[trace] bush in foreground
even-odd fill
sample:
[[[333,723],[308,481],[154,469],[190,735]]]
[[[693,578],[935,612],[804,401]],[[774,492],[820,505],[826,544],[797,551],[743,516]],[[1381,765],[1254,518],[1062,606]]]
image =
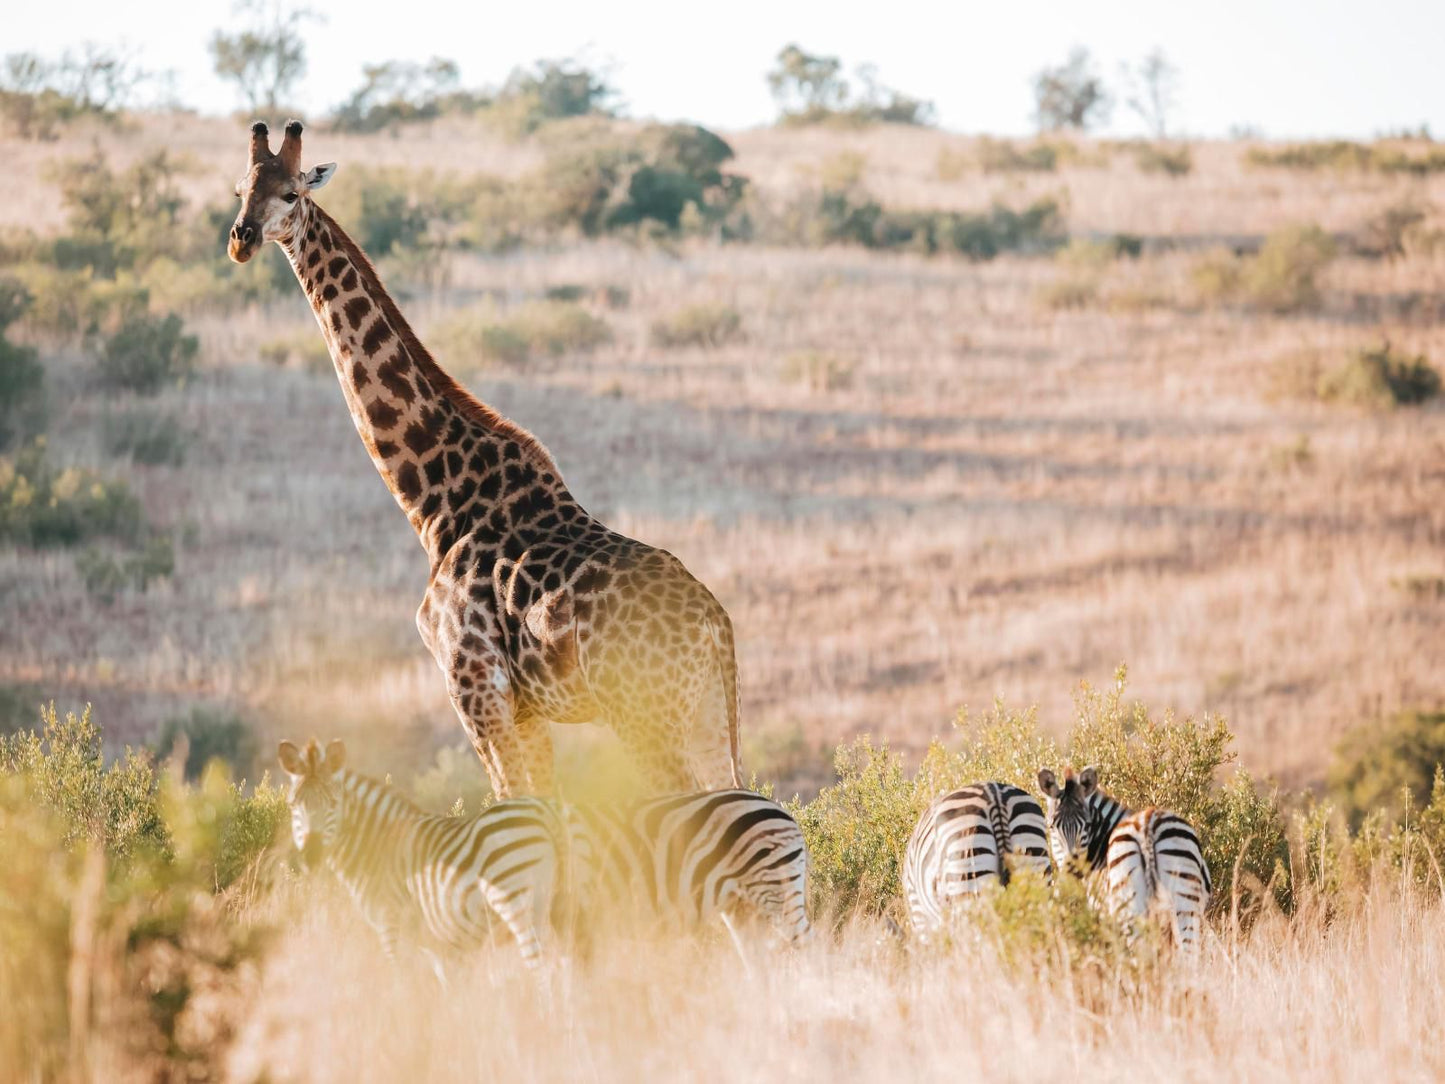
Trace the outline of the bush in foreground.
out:
[[[1436,396],[1442,387],[1440,374],[1423,355],[1411,355],[1396,351],[1386,343],[1377,348],[1360,350],[1340,365],[1320,375],[1314,389],[1320,399],[1370,408],[1418,405]]]

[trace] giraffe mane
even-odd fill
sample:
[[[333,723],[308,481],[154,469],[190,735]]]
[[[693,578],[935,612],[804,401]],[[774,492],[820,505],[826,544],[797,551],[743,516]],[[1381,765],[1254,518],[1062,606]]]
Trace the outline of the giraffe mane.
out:
[[[376,284],[375,296],[385,317],[400,339],[413,363],[436,392],[447,399],[463,417],[490,431],[517,442],[523,449],[540,458],[545,468],[560,477],[560,473],[550,452],[531,432],[478,399],[441,366],[417,336],[384,285],[380,276],[367,255],[331,215],[313,201],[319,222],[327,228],[350,260]]]

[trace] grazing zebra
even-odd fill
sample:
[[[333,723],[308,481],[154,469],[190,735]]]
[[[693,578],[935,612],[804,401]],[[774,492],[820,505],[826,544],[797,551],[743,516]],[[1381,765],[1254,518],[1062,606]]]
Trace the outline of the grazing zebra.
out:
[[[799,824],[776,802],[744,789],[728,789],[667,796],[617,808],[588,808],[580,811],[591,837],[589,849],[595,860],[592,892],[668,922],[697,925],[717,916],[726,922],[731,915],[752,915],[765,920],[779,938],[795,942],[811,933],[806,910],[807,851]]]
[[[401,918],[418,909],[429,933],[457,948],[487,939],[494,912],[514,936],[528,967],[537,967],[552,922],[579,918],[583,909],[612,898],[643,904],[650,913],[691,923],[739,912],[758,913],[790,941],[806,934],[806,849],[797,823],[776,803],[747,791],[723,790],[650,800],[621,811],[580,809],[552,799],[518,798],[499,802],[471,818],[426,815],[389,786],[345,769],[343,744],[332,741],[324,753],[314,740],[303,750],[282,741],[279,759],[288,776],[294,843],[306,854],[318,847],[392,955]]]
[[[515,798],[493,804],[475,818],[426,815],[390,786],[344,768],[345,746],[333,740],[323,752],[314,740],[303,750],[290,742],[281,742],[278,757],[289,778],[288,798],[295,846],[308,855],[318,849],[378,934],[388,958],[393,956],[398,925],[417,909],[430,935],[458,948],[487,940],[495,913],[513,934],[528,968],[539,963],[553,908],[566,886],[571,844],[579,839],[568,824],[566,810],[556,803],[534,798]]]
[[[1050,769],[1039,771],[1039,786],[1047,796],[1049,839],[1056,863],[1062,869],[1079,856],[1095,871],[1107,868],[1105,887],[1109,907],[1131,924],[1157,903],[1164,909],[1176,941],[1186,952],[1196,952],[1203,929],[1203,914],[1213,887],[1196,831],[1182,818],[1167,810],[1148,808],[1135,813],[1098,789],[1096,768],[1089,767],[1076,774],[1066,769],[1062,786]]]
[[[942,926],[947,909],[962,897],[976,894],[992,883],[1007,885],[1012,864],[1047,874],[1049,861],[1043,810],[1031,795],[1019,788],[997,781],[968,786],[939,798],[925,811],[909,840],[904,858],[903,879],[912,928],[923,935]]]

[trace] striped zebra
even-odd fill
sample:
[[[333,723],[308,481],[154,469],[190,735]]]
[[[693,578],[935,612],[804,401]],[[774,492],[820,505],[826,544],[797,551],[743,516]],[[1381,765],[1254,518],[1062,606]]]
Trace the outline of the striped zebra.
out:
[[[903,863],[904,888],[913,930],[923,936],[942,926],[947,910],[960,899],[981,892],[989,884],[1007,885],[1011,865],[1048,874],[1049,862],[1044,814],[1038,802],[1024,790],[1005,783],[987,782],[961,788],[936,800],[923,814],[909,839]]]
[[[287,794],[295,846],[306,855],[320,854],[342,882],[392,958],[399,926],[418,911],[427,931],[437,940],[457,948],[488,940],[495,915],[501,919],[517,942],[525,965],[537,967],[548,935],[553,907],[568,886],[570,845],[579,839],[559,804],[535,798],[517,798],[498,802],[474,817],[429,816],[388,785],[344,768],[344,744],[333,740],[323,752],[314,740],[303,749],[285,740],[279,746],[279,761],[290,779]]]
[[[800,827],[778,803],[745,789],[727,789],[667,796],[614,808],[590,807],[580,812],[590,834],[589,851],[596,859],[591,891],[603,899],[616,900],[635,911],[674,924],[697,925],[716,917],[727,923],[731,916],[761,918],[782,941],[797,941],[811,933],[806,910],[807,851]]]
[[[1157,904],[1166,916],[1175,940],[1187,953],[1196,953],[1202,933],[1204,912],[1213,887],[1197,833],[1184,819],[1171,812],[1153,807],[1135,812],[1098,789],[1096,768],[1088,767],[1077,774],[1066,768],[1062,786],[1050,769],[1042,769],[1037,780],[1046,797],[1049,840],[1056,864],[1062,869],[1081,858],[1092,871],[1106,870],[1104,886],[1108,905],[1131,925]]]
[[[798,824],[776,803],[747,791],[725,790],[650,800],[623,811],[587,810],[551,799],[519,798],[502,801],[471,818],[426,815],[388,785],[345,769],[343,744],[332,741],[324,753],[314,740],[303,750],[283,741],[278,754],[288,777],[293,840],[302,853],[320,851],[380,937],[387,955],[393,955],[398,927],[405,916],[418,910],[429,934],[449,945],[462,948],[488,939],[494,913],[515,937],[526,966],[537,967],[554,923],[571,924],[608,899],[643,905],[650,913],[691,923],[736,913],[757,913],[790,941],[806,934],[806,851]]]

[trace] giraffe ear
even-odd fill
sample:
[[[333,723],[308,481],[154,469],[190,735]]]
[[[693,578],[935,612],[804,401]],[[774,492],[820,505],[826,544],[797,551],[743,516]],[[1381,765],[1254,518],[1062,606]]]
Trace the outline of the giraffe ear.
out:
[[[309,190],[314,191],[324,186],[336,172],[337,165],[335,162],[318,165],[301,175],[303,182]]]

